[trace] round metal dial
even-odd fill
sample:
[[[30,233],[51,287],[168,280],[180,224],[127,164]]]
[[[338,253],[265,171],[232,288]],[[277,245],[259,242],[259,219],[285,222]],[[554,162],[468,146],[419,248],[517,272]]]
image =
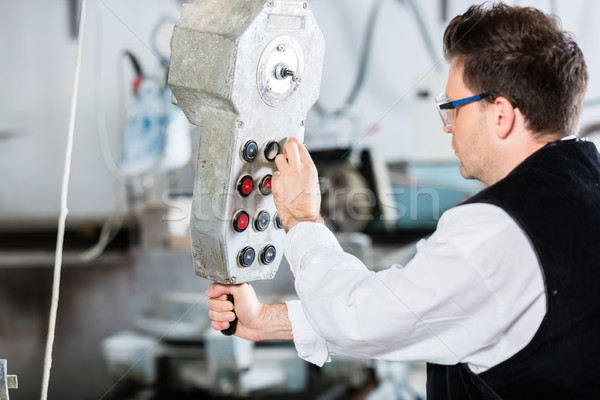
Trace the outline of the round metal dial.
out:
[[[283,35],[276,38],[267,45],[261,56],[257,70],[257,85],[260,96],[268,105],[275,107],[289,99],[300,85],[303,77],[304,69],[304,57],[302,49],[297,40],[290,36]],[[283,67],[290,72],[293,71],[293,76],[282,76],[281,74]]]

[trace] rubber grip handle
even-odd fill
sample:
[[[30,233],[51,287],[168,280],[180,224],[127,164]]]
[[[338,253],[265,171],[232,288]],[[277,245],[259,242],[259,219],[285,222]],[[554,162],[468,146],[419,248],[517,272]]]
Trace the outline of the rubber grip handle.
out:
[[[230,325],[228,329],[222,330],[221,331],[222,334],[226,336],[230,336],[234,334],[236,330],[238,321],[237,314],[236,317],[232,322],[231,320]],[[229,294],[227,296],[227,300],[234,304],[234,299],[233,295]]]

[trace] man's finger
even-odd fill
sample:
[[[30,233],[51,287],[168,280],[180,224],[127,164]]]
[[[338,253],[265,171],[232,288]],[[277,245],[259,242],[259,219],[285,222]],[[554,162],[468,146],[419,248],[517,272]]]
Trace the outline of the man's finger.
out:
[[[285,155],[284,154],[280,154],[276,156],[275,161],[278,171],[285,171],[289,166]]]
[[[227,321],[228,322],[233,321],[236,317],[236,315],[232,312],[217,312],[209,309],[208,314],[209,318],[213,321],[219,322],[223,322]]]
[[[284,155],[287,156],[288,162],[288,164],[292,167],[294,167],[300,165],[301,163],[298,144],[295,142],[288,142],[288,143],[284,148]]]
[[[231,302],[226,300],[228,299],[227,298],[226,295],[222,296],[217,299],[212,298],[207,301],[207,304],[208,308],[214,311],[219,312],[224,312],[233,310],[233,306]]]
[[[304,144],[300,143],[299,147],[299,151],[300,159],[302,164],[306,164],[313,163],[312,159],[308,150]]]
[[[214,284],[210,284],[205,293],[208,297],[213,298],[218,298],[224,295],[231,294],[233,294],[235,290],[235,286],[231,285],[225,285],[217,283],[212,283]]]
[[[212,321],[211,323],[211,327],[215,330],[220,331],[225,330],[229,328],[229,322],[222,322]]]
[[[288,138],[288,143],[296,143],[298,145],[302,145],[302,143],[297,137],[291,136],[289,137]]]

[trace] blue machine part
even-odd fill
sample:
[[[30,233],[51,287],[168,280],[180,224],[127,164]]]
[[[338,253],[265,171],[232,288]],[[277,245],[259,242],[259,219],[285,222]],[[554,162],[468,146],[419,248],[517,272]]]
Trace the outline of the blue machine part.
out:
[[[134,107],[125,127],[122,140],[122,151],[121,172],[127,177],[134,177],[153,172],[158,166],[164,151],[165,137],[165,116],[166,108],[163,99],[163,92],[158,82],[151,79],[145,79],[136,94]]]
[[[390,198],[386,199],[386,206],[396,208],[398,218],[391,224],[380,220],[374,221],[369,225],[369,229],[376,230],[390,229],[390,225],[396,230],[434,230],[441,216],[445,211],[458,205],[479,191],[484,187],[480,182],[472,180],[466,180],[460,175],[457,164],[438,164],[434,165],[410,165],[406,168],[405,179],[391,183],[392,192]]]

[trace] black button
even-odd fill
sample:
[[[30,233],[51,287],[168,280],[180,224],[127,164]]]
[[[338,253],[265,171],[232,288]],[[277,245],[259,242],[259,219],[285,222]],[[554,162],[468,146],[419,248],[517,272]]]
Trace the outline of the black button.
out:
[[[283,227],[279,216],[278,213],[277,213],[274,218],[274,225],[279,229],[283,229]]]
[[[233,227],[236,232],[242,232],[248,227],[250,218],[248,213],[242,210],[236,213],[233,219]]]
[[[260,257],[260,262],[265,265],[271,264],[275,259],[276,257],[276,248],[272,245],[266,245],[261,252]]]
[[[249,196],[253,188],[253,179],[251,176],[247,175],[243,177],[242,177],[238,183],[237,188],[238,193],[243,197],[245,197]]]
[[[251,247],[247,247],[243,248],[240,252],[238,256],[238,262],[241,267],[250,267],[254,261],[255,257],[255,250]]]
[[[279,143],[275,141],[270,141],[265,145],[264,156],[268,161],[273,161],[279,153],[280,147],[279,148]]]
[[[269,225],[270,221],[270,214],[266,211],[262,211],[256,216],[254,225],[257,231],[263,231],[267,229]]]
[[[248,140],[244,145],[242,149],[242,157],[245,161],[249,162],[253,161],[256,157],[258,153],[258,147],[257,143],[253,140]]]
[[[271,194],[272,186],[272,175],[269,174],[262,178],[259,184],[259,189],[261,193],[262,194],[266,196]]]

